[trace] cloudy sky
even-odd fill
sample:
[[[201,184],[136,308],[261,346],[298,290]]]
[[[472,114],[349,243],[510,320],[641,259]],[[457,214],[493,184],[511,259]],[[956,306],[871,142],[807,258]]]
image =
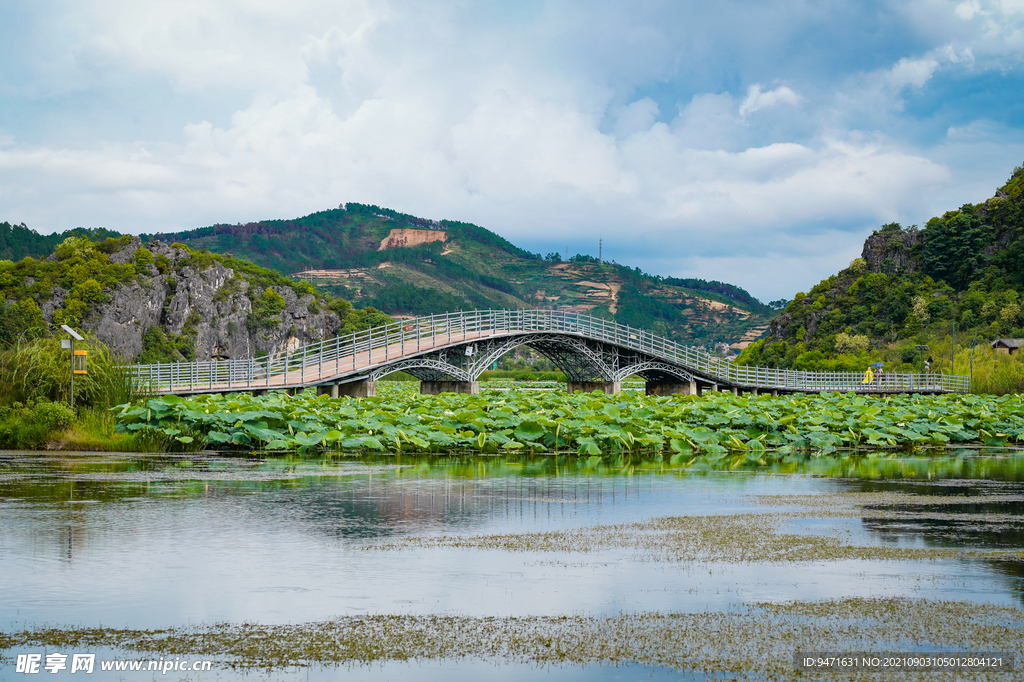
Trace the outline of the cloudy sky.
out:
[[[988,198],[1024,159],[1024,0],[902,0],[894,2],[759,0],[755,2],[458,0],[11,0],[0,7],[0,218],[47,233],[84,225],[137,233],[298,216],[351,201],[382,205],[419,216],[476,222],[531,250],[595,254],[602,238],[606,257],[658,274],[718,279],[739,284],[761,299],[790,298],[858,256],[864,236],[883,222],[922,223],[939,212]]]

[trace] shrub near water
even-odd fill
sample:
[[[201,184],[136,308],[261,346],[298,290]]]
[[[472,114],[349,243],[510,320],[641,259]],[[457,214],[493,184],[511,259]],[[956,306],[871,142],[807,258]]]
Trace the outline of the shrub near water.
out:
[[[10,407],[0,407],[0,447],[9,448],[28,448],[40,446],[52,432],[65,430],[76,422],[74,411],[67,404],[43,401],[38,403],[30,400],[27,404],[16,402]]]
[[[40,337],[14,346],[0,352],[0,447],[21,448],[53,447],[92,450],[162,450],[135,437],[115,434],[113,419],[108,407],[140,398],[140,389],[132,384],[126,364],[103,344],[91,338],[77,344],[77,348],[88,350],[88,374],[74,377],[75,411],[66,402],[70,394],[71,371],[69,350],[61,348],[59,338]]]
[[[545,393],[511,391],[502,394],[421,396],[397,381],[375,398],[352,399],[274,394],[258,398],[245,394],[155,398],[136,406],[123,405],[118,411],[119,428],[132,432],[154,428],[187,446],[202,435],[212,447],[279,450],[320,449],[356,452],[370,450],[437,452],[569,451],[591,456],[609,452],[656,451],[714,459],[741,452],[754,461],[782,458],[799,451],[829,452],[837,448],[941,446],[954,441],[999,445],[1024,440],[1024,398],[1018,396],[945,395],[937,397],[906,395],[877,400],[862,396],[834,394],[746,397],[723,393],[700,397]]]

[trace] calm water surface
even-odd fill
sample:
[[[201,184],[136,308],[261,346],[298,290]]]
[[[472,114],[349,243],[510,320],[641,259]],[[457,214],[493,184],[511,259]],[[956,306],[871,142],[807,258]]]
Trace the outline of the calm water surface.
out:
[[[941,508],[960,515],[957,520],[799,519],[786,526],[787,532],[838,535],[855,544],[981,549],[1024,549],[1024,458],[1013,452],[960,450],[939,458],[823,458],[782,470],[693,472],[658,461],[599,461],[560,457],[509,458],[251,459],[206,454],[183,457],[99,454],[0,452],[0,623],[6,632],[42,624],[147,628],[219,622],[299,623],[365,613],[445,613],[480,616],[585,614],[726,609],[752,602],[856,596],[905,596],[1013,604],[1024,603],[1024,565],[1014,561],[840,562],[692,565],[635,561],[631,550],[567,554],[445,549],[367,550],[368,544],[411,535],[502,534],[624,523],[665,516],[776,512],[754,500],[759,495],[802,495],[849,491],[896,491],[910,494],[992,496],[998,500]],[[692,674],[646,668],[548,669],[461,662],[345,669],[312,669],[271,676],[275,679],[596,679],[703,679]],[[207,679],[236,679],[223,671]]]

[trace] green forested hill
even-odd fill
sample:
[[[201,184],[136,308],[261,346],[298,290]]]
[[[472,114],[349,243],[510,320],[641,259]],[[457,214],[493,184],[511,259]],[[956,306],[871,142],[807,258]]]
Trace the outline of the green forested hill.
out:
[[[957,330],[956,344],[986,341],[1001,337],[1024,337],[1020,292],[1024,290],[1024,168],[1018,167],[992,198],[978,204],[967,204],[928,221],[924,228],[885,224],[865,241],[862,257],[854,260],[849,267],[814,286],[809,293],[798,293],[783,313],[771,323],[768,338],[750,347],[740,358],[743,362],[801,369],[863,369],[869,356],[890,361],[893,365],[920,369],[928,355],[934,356],[935,368],[948,367],[954,322]],[[935,350],[945,343],[942,355]]]
[[[723,282],[655,277],[615,263],[602,263],[589,256],[577,255],[564,262],[558,254],[532,254],[482,227],[463,222],[427,220],[380,207],[353,203],[292,220],[276,220],[240,225],[217,225],[190,231],[143,237],[187,244],[191,248],[230,254],[308,281],[359,306],[373,306],[390,314],[421,315],[461,309],[541,307],[589,313],[646,328],[689,343],[750,341],[762,332],[773,311],[741,289]]]
[[[60,233],[42,235],[30,229],[25,224],[15,225],[3,221],[0,225],[0,260],[19,261],[26,257],[39,258],[49,255],[61,243],[68,237],[87,237],[96,242],[103,240],[109,237],[121,237],[120,233],[101,228],[92,229],[82,228],[77,228]]]

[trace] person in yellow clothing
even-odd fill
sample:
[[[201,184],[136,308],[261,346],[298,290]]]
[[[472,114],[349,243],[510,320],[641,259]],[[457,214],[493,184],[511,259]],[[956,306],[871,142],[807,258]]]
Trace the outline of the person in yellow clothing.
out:
[[[874,379],[874,374],[871,367],[867,367],[864,378],[862,382],[864,384],[871,384]]]

